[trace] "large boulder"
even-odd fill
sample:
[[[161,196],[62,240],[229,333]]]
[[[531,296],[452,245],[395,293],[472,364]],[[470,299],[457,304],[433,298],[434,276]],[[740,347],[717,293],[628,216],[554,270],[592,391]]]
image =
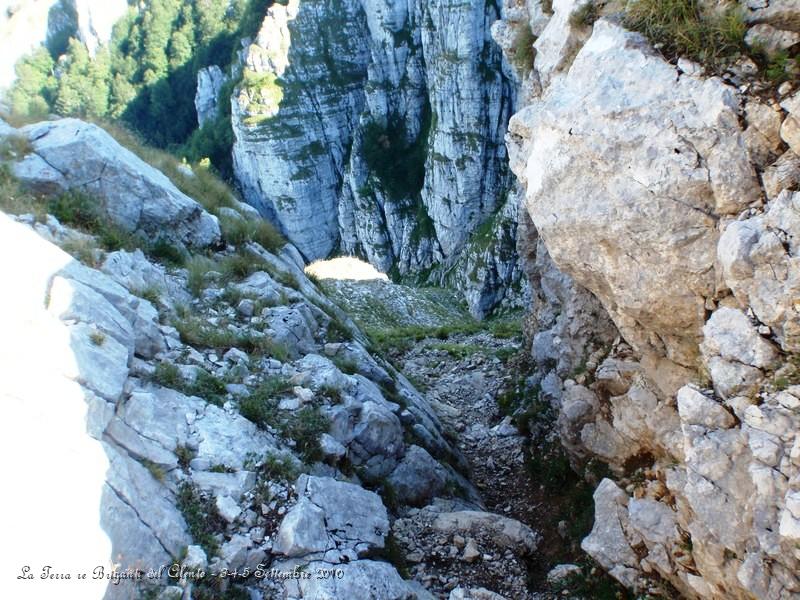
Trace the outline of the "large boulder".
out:
[[[390,530],[387,512],[379,496],[356,485],[324,477],[301,475],[295,486],[299,500],[286,515],[281,523],[273,549],[277,553],[289,557],[297,557],[317,555],[332,563],[348,562],[362,556],[371,551],[383,548],[385,537]]]
[[[203,209],[201,205],[178,190],[168,178],[115,141],[111,136],[98,126],[72,118],[38,123],[21,129],[20,133],[26,136],[33,146],[33,152],[13,166],[13,172],[23,182],[36,189],[47,192],[74,190],[85,192],[97,198],[103,211],[113,224],[128,232],[138,234],[149,240],[165,239],[176,244],[200,248],[217,243],[220,239],[220,231],[217,219]]]
[[[567,74],[553,82],[538,102],[523,109],[512,118],[508,140],[512,168],[526,186],[526,206],[555,264],[598,297],[627,341],[639,350],[691,368],[696,365],[698,343],[705,318],[705,300],[715,292],[714,264],[717,235],[715,215],[735,213],[760,198],[760,189],[742,140],[737,93],[717,79],[704,80],[680,76],[674,67],[649,48],[645,39],[603,19],[596,23],[591,37],[578,53]]]

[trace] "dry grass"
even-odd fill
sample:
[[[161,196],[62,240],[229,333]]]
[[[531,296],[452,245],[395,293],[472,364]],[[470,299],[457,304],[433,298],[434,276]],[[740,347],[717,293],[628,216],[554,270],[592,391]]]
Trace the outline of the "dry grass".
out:
[[[628,6],[625,18],[625,24],[628,28],[641,32],[653,42],[669,58],[685,56],[697,61],[715,70],[720,70],[745,51],[744,36],[747,29],[741,11],[737,8],[732,8],[721,14],[711,13],[704,11],[697,0],[634,0]]]

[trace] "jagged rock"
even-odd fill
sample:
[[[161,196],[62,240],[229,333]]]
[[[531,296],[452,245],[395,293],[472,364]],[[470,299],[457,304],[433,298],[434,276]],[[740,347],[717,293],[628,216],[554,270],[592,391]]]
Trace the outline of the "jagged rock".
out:
[[[295,484],[299,500],[282,521],[273,550],[288,557],[306,556],[325,551],[326,562],[348,562],[340,559],[349,552],[355,553],[351,558],[364,555],[367,551],[383,548],[385,537],[389,530],[388,516],[379,496],[355,485],[326,478],[302,475]]]
[[[781,107],[788,112],[788,116],[784,120],[780,132],[780,136],[789,146],[795,154],[800,154],[800,93],[795,93],[794,95],[786,99],[781,102]]]
[[[554,82],[544,93],[541,102],[522,109],[510,122],[509,145],[512,167],[526,187],[527,208],[556,265],[598,296],[625,338],[640,352],[663,356],[680,365],[694,366],[706,299],[714,290],[713,264],[717,237],[714,214],[734,213],[759,197],[759,188],[747,154],[742,149],[736,92],[719,81],[678,77],[675,68],[650,51],[642,37],[602,19],[595,24],[591,38],[578,53],[567,75]],[[577,178],[571,175],[579,171],[596,173],[593,178]],[[592,261],[583,260],[586,247],[592,248]],[[679,130],[667,123],[681,123]],[[674,118],[664,116],[676,110]],[[649,334],[658,336],[655,344]]]
[[[236,501],[230,496],[224,495],[216,496],[215,505],[220,516],[228,523],[233,523],[242,511]]]
[[[163,300],[170,304],[187,304],[192,297],[176,278],[166,273],[164,267],[150,262],[141,250],[137,249],[132,252],[121,250],[109,253],[101,266],[101,270],[118,283],[134,294],[140,294],[148,290],[155,290],[159,295],[159,299]]]
[[[534,69],[538,72],[541,84],[546,87],[558,71],[565,70],[569,67],[569,60],[574,57],[576,51],[585,41],[588,34],[585,27],[573,25],[571,19],[572,15],[582,8],[590,0],[556,0],[552,3],[553,15],[533,45],[536,51],[534,62]]]
[[[352,426],[351,433],[346,434],[344,439],[338,439],[350,449],[352,459],[356,464],[364,465],[364,477],[373,480],[378,480],[387,475],[394,469],[404,450],[403,428],[397,416],[386,407],[373,401],[365,401],[362,406],[356,422]]]
[[[347,451],[343,445],[330,435],[324,432],[320,438],[320,449],[322,453],[327,459],[336,461],[344,457]]]
[[[273,280],[271,276],[267,273],[262,271],[257,271],[246,278],[243,282],[234,284],[233,288],[243,294],[252,295],[268,304],[274,304],[279,302],[282,286]]]
[[[721,396],[726,398],[752,388],[763,376],[762,370],[773,367],[778,357],[778,352],[772,344],[759,335],[757,330],[740,310],[723,307],[713,313],[703,329],[704,339],[700,347],[705,361],[711,373],[715,389]]]
[[[189,545],[186,551],[186,555],[182,561],[182,565],[187,568],[193,570],[198,570],[205,569],[207,565],[207,557],[205,552],[202,547],[195,545]]]
[[[256,478],[254,473],[247,471],[237,471],[233,473],[221,473],[209,471],[201,471],[193,466],[196,470],[192,477],[192,481],[199,489],[211,492],[215,496],[225,495],[237,499],[254,488],[256,484]],[[196,465],[195,460],[191,462]],[[209,468],[214,465],[209,464]]]
[[[768,205],[765,213],[752,218],[730,223],[719,240],[718,255],[725,281],[743,305],[750,306],[758,319],[773,330],[783,349],[793,351],[798,349],[796,338],[800,327],[800,318],[797,314],[795,302],[800,284],[800,272],[797,267],[798,244],[795,240],[800,228],[800,193],[784,191]],[[760,361],[760,366],[767,366],[766,357]],[[762,340],[757,345],[762,349],[767,342]]]
[[[101,522],[111,538],[113,546],[113,555],[123,569],[144,564],[167,564],[172,556],[177,556],[191,541],[182,515],[178,510],[170,493],[153,478],[146,468],[104,443],[104,449],[109,458],[109,466],[100,513]],[[138,535],[130,535],[130,531],[136,531]]]
[[[571,564],[559,564],[552,568],[547,575],[547,581],[552,584],[558,583],[573,577],[581,575],[582,571],[577,565]]]
[[[126,231],[139,234],[146,239],[154,240],[163,238],[178,244],[201,248],[214,244],[221,238],[217,218],[206,212],[199,204],[182,193],[161,173],[118,144],[113,138],[99,127],[76,119],[62,119],[28,126],[20,130],[32,143],[35,151],[13,166],[14,174],[25,183],[42,191],[77,189],[96,196],[101,203],[101,208],[113,223]]]
[[[800,156],[789,150],[781,155],[773,164],[766,168],[762,176],[762,179],[768,200],[773,200],[785,189],[795,189],[800,187]]]
[[[456,532],[467,532],[480,530],[483,534],[488,535],[499,547],[514,549],[523,553],[533,553],[537,548],[541,538],[538,534],[522,523],[513,519],[496,514],[477,511],[460,511],[456,512],[445,512],[438,515],[433,522],[434,529],[449,534]]]
[[[628,497],[614,482],[604,478],[594,492],[595,508],[595,519],[592,531],[581,543],[581,548],[591,556],[613,576],[627,587],[633,587],[637,579],[638,558],[631,548],[625,533],[624,528],[628,521],[627,511]]]
[[[744,133],[744,139],[754,163],[761,167],[766,166],[781,154],[781,141],[780,132],[782,121],[781,112],[775,107],[767,105],[757,100],[751,100],[747,102],[745,113],[748,126]]]
[[[317,327],[317,323],[307,305],[303,303],[292,306],[279,306],[265,310],[262,314],[264,320],[268,327],[267,333],[276,341],[284,346],[290,357],[295,358],[314,351],[317,347],[313,337]]]
[[[427,503],[435,496],[442,491],[448,480],[448,474],[445,468],[434,459],[430,454],[420,447],[413,445],[406,450],[405,455],[400,463],[391,474],[388,479],[400,502],[411,505],[420,506]]]
[[[260,563],[261,564],[265,556],[265,552],[257,548],[253,548],[252,540],[247,536],[239,534],[235,534],[220,548],[219,555],[220,560],[223,566],[231,570],[238,570],[247,569],[252,573]]]
[[[749,23],[767,23],[777,27],[784,27],[790,30],[797,30],[797,7],[794,0],[746,0],[742,3],[745,4],[748,10],[744,14],[745,20]]]
[[[680,389],[677,396],[678,409],[681,421],[687,424],[700,426],[710,429],[727,428],[733,426],[734,418],[722,406],[691,387],[687,386]]]
[[[762,48],[771,54],[788,48],[800,42],[800,33],[778,29],[766,23],[759,23],[748,29],[745,37],[745,41],[749,46]]]
[[[291,557],[303,556],[317,552],[324,552],[332,547],[325,524],[325,511],[307,498],[300,498],[297,503],[287,514],[282,521],[273,550],[278,553]]]

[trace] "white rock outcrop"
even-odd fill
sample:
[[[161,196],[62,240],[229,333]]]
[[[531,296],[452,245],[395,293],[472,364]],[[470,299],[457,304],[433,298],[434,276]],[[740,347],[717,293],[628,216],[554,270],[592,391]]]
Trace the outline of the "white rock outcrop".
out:
[[[511,165],[522,185],[530,220],[520,217],[519,253],[534,290],[533,356],[542,393],[558,411],[557,428],[575,466],[600,458],[625,485],[604,479],[595,491],[595,526],[581,546],[619,581],[641,593],[655,573],[687,598],[792,598],[800,594],[800,555],[797,551],[798,428],[797,339],[798,223],[796,125],[798,95],[783,85],[780,104],[727,83],[737,77],[704,77],[702,67],[681,58],[676,69],[640,36],[603,17],[584,32],[563,18],[576,4],[563,1],[541,31],[532,68],[517,77],[528,85],[523,107],[511,119],[508,138]],[[748,39],[767,35],[770,43],[781,45],[798,33],[797,8],[786,2],[747,2]],[[518,8],[499,29],[507,41],[522,27],[530,27],[535,10]],[[510,44],[503,45],[510,62],[514,57]]]
[[[761,198],[755,173],[742,146],[736,92],[715,78],[705,81],[679,76],[675,69],[651,51],[643,37],[601,20],[570,66],[569,74],[552,83],[539,101],[523,109],[511,119],[509,140],[513,168],[525,186],[527,208],[556,266],[598,297],[625,338],[641,352],[659,354],[684,367],[695,364],[706,298],[715,294],[713,270],[717,237],[715,215],[734,213]]]
[[[178,190],[168,178],[119,144],[107,133],[98,126],[75,119],[63,119],[27,126],[19,131],[32,143],[33,151],[13,166],[13,173],[24,183],[42,192],[49,193],[72,190],[89,194],[101,201],[101,209],[115,225],[127,232],[140,235],[150,242],[162,239],[190,247],[201,248],[218,243],[221,237],[217,218],[204,210],[202,206]]]

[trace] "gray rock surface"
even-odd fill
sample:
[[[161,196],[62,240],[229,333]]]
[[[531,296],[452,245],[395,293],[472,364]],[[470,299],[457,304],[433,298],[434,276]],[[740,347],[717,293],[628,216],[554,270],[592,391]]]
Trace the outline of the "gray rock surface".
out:
[[[521,87],[521,110],[511,119],[508,140],[511,165],[522,184],[531,221],[521,215],[518,245],[524,271],[532,283],[534,312],[529,328],[537,371],[533,378],[558,414],[557,425],[573,466],[581,470],[589,459],[607,463],[621,483],[603,480],[595,492],[595,527],[582,546],[613,576],[638,593],[646,593],[650,574],[657,573],[688,598],[790,598],[800,592],[798,555],[790,546],[797,533],[796,509],[797,465],[791,458],[795,445],[796,366],[786,353],[795,353],[796,218],[798,97],[786,84],[773,97],[752,93],[762,85],[742,61],[721,77],[710,77],[703,66],[680,57],[676,67],[665,62],[644,38],[602,18],[583,30],[563,19],[578,3],[556,2],[553,18],[539,20],[536,6],[505,6],[504,23],[493,28],[510,64],[516,61],[516,37],[535,27],[537,52],[532,65],[513,65]],[[791,2],[744,2],[748,41],[763,35],[776,49],[799,33],[796,8]],[[706,2],[709,10],[724,10],[730,3]]]
[[[340,5],[291,3],[270,8],[258,34],[240,54],[244,80],[232,97],[235,174],[247,201],[278,225],[306,259],[324,258],[336,250],[363,255],[381,270],[412,274],[442,263],[429,277],[434,280],[451,279],[465,294],[475,314],[481,317],[521,286],[514,249],[517,199],[504,200],[510,185],[503,136],[514,98],[513,88],[502,72],[500,51],[490,37],[489,26],[499,15],[495,7],[476,3],[430,5],[416,1],[395,7],[380,0],[363,3],[348,1]],[[395,161],[405,156],[396,173],[386,173],[375,161]],[[480,224],[491,231],[467,243]]]
[[[651,52],[643,38],[601,19],[595,26],[591,37],[576,56],[568,75],[554,81],[538,102],[523,109],[511,119],[509,142],[513,169],[526,187],[527,208],[555,264],[598,297],[627,341],[640,352],[661,355],[680,365],[693,366],[704,317],[704,302],[714,291],[713,267],[718,233],[713,215],[735,213],[760,197],[754,171],[742,147],[736,92],[719,81],[678,77],[673,67]],[[595,172],[592,179],[569,176],[577,171]],[[582,260],[587,246],[593,251],[591,261]],[[682,123],[679,131],[671,123]],[[641,78],[643,68],[650,76]],[[674,118],[664,116],[675,110]]]
[[[379,496],[356,485],[327,478],[302,475],[295,484],[299,501],[287,514],[281,523],[274,548],[275,552],[290,557],[296,557],[324,553],[326,561],[336,563],[362,556],[370,551],[383,548],[385,537],[390,529],[387,513]]]
[[[197,84],[195,98],[194,102],[197,115],[198,124],[201,128],[206,122],[216,119],[219,109],[218,105],[220,92],[227,79],[222,70],[216,65],[213,65],[200,69],[197,74]]]
[[[118,144],[110,135],[97,126],[75,119],[63,119],[28,126],[20,130],[32,143],[34,151],[13,167],[14,174],[25,183],[42,192],[74,190],[86,193],[97,198],[103,211],[113,223],[128,232],[138,234],[151,241],[163,238],[178,244],[200,248],[215,244],[221,238],[217,218],[206,212],[198,203],[184,195],[161,173]]]

